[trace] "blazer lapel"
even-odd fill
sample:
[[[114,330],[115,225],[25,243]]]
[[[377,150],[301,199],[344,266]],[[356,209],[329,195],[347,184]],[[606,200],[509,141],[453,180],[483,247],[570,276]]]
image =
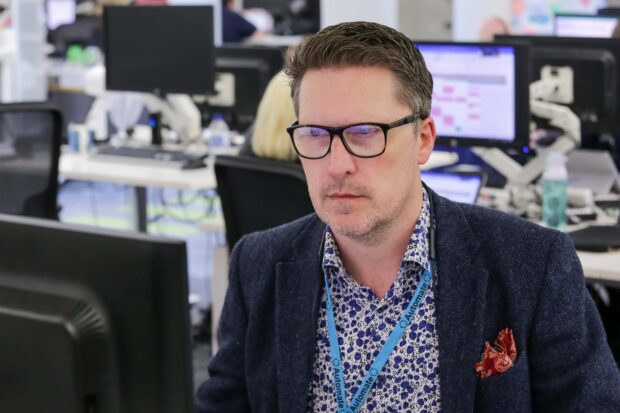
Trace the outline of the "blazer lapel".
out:
[[[436,294],[437,322],[439,346],[439,362],[442,411],[447,412],[463,412],[474,411],[477,379],[474,368],[475,361],[479,361],[482,348],[482,334],[488,273],[477,252],[480,246],[460,207],[434,195],[437,237],[437,274]]]
[[[279,410],[283,412],[300,413],[307,411],[307,400],[314,357],[316,331],[322,287],[320,275],[320,261],[318,254],[312,253],[309,257],[290,262],[281,262],[276,265],[276,335],[277,377],[279,404]],[[308,247],[312,252],[318,251],[319,242],[316,246],[312,245]]]

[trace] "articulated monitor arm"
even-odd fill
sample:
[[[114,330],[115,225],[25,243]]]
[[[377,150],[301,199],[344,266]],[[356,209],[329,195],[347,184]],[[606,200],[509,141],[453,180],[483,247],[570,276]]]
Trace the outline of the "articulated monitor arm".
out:
[[[165,99],[151,94],[143,94],[143,101],[148,110],[153,113],[160,112],[162,116],[163,123],[167,124],[172,130],[176,132],[181,140],[191,141],[200,137],[202,132],[201,125],[201,114],[189,95],[179,94],[172,94],[166,95]]]
[[[525,186],[534,182],[542,173],[544,169],[547,155],[551,152],[567,153],[581,144],[581,126],[579,118],[566,106],[556,103],[552,103],[544,100],[558,100],[557,96],[568,96],[561,91],[565,83],[556,79],[545,78],[530,84],[530,110],[532,114],[541,118],[548,119],[550,124],[564,131],[563,135],[558,138],[550,147],[543,151],[539,151],[537,156],[524,165],[519,164],[498,148],[485,148],[479,147],[473,148],[474,152],[506,178],[509,186]],[[572,89],[569,97],[572,101]]]

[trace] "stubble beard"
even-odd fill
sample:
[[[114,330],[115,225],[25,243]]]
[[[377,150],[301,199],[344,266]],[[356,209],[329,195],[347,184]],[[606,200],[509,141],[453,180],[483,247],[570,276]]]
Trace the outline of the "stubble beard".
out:
[[[408,192],[402,196],[394,206],[388,210],[376,204],[376,200],[373,196],[373,191],[363,185],[353,185],[331,184],[321,189],[321,199],[324,205],[323,212],[320,217],[331,229],[335,235],[348,238],[357,243],[370,246],[380,244],[386,237],[401,217],[412,194]],[[324,206],[328,201],[327,194],[335,190],[352,193],[364,196],[370,204],[363,213],[356,211],[353,205],[346,203],[329,206]],[[347,222],[346,216],[350,214],[359,214],[357,221]]]

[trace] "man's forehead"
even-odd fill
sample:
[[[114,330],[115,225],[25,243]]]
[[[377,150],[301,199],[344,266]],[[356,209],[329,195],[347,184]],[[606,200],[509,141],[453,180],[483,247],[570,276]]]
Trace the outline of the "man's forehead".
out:
[[[350,115],[350,123],[376,119],[384,107],[388,107],[402,104],[398,92],[398,85],[395,76],[391,70],[381,67],[355,66],[332,67],[308,70],[301,79],[298,95],[298,115],[301,122],[315,118],[318,112],[322,116],[332,111],[335,115],[347,111]],[[337,116],[341,126],[343,120]]]

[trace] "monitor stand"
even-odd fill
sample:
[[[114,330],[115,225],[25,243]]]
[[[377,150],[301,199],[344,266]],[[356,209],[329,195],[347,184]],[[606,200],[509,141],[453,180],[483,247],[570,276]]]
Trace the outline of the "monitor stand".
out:
[[[162,146],[161,122],[161,112],[153,112],[149,114],[149,119],[148,121],[151,132],[151,145],[158,146]]]

